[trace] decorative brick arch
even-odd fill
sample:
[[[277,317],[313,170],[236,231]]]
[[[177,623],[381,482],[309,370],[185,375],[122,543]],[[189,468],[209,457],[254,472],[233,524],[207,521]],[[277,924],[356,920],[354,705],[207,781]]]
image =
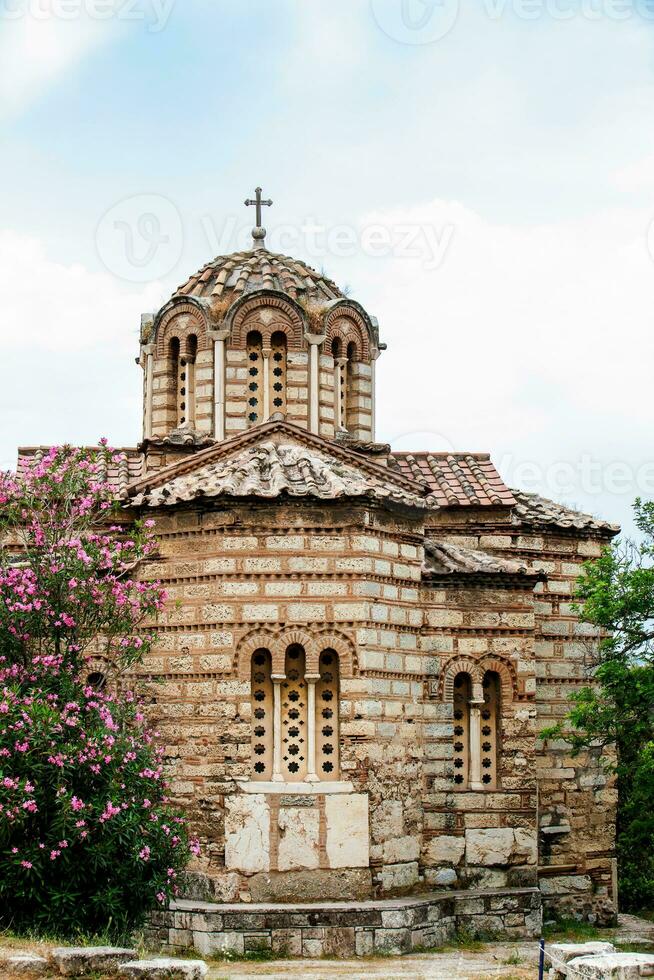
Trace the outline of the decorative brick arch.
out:
[[[344,354],[349,344],[354,343],[356,348],[356,360],[370,363],[370,338],[368,326],[360,312],[353,307],[347,306],[337,306],[328,313],[325,319],[325,331],[326,335],[325,350],[330,353],[332,341],[340,338]]]
[[[281,654],[282,660],[282,666],[281,673],[284,673],[284,660],[286,651],[290,646],[299,645],[303,647],[306,655],[306,673],[318,673],[318,663],[319,651],[317,648],[314,635],[308,631],[303,629],[290,629],[283,632],[279,639],[282,650]],[[276,672],[274,664],[273,659],[273,671]]]
[[[156,325],[156,334],[157,356],[162,357],[166,356],[170,340],[174,337],[180,340],[180,351],[187,354],[188,338],[192,335],[197,336],[197,350],[204,350],[209,349],[209,342],[207,334],[208,326],[207,316],[198,306],[189,302],[177,302],[161,315]]]
[[[501,690],[502,700],[506,702],[512,701],[517,696],[518,690],[517,679],[513,665],[511,663],[496,657],[483,659],[479,664],[482,675],[489,671],[495,672],[499,675],[501,683]]]
[[[237,669],[239,681],[250,681],[251,656],[257,649],[266,649],[270,651],[272,660],[272,673],[284,673],[284,657],[286,646],[281,640],[279,634],[268,630],[258,630],[243,637],[237,647]]]
[[[352,678],[358,667],[355,643],[346,635],[340,632],[326,631],[316,633],[314,638],[316,650],[315,657],[316,673],[320,653],[327,649],[333,649],[339,657],[339,669],[341,678],[345,677]]]
[[[301,314],[295,304],[286,297],[265,293],[249,297],[236,303],[231,315],[231,345],[238,350],[245,347],[247,333],[252,330],[258,330],[262,335],[264,346],[270,346],[270,338],[274,332],[284,332],[287,338],[288,350],[301,350],[304,346],[304,335],[305,325]],[[260,315],[265,309],[273,314],[269,322],[264,322]]]
[[[457,657],[445,665],[442,674],[442,699],[445,701],[452,701],[454,692],[454,680],[459,673],[465,673],[469,675],[473,688],[473,698],[475,685],[480,689],[483,681],[483,669],[479,663],[467,658],[461,658]]]

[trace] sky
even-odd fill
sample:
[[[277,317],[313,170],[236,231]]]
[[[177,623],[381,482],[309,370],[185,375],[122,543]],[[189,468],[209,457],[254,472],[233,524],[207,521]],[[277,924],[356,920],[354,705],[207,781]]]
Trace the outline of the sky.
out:
[[[654,496],[651,381],[654,356],[654,0],[0,0],[0,332],[3,371],[0,392],[0,468],[14,467],[17,445],[96,442],[103,435],[115,446],[134,445],[141,435],[141,375],[136,363],[140,314],[157,309],[186,277],[214,256],[246,246],[253,216],[242,204],[258,184],[275,203],[265,214],[268,247],[303,259],[326,273],[377,317],[387,349],[378,361],[378,439],[401,449],[489,451],[506,481],[631,527],[631,501]]]

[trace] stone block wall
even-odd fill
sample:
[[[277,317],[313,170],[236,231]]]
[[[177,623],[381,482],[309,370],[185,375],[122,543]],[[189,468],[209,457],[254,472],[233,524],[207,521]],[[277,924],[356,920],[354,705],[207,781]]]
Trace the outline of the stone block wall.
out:
[[[537,889],[512,889],[501,895],[478,891],[426,895],[418,898],[326,904],[296,905],[286,910],[279,907],[254,904],[243,906],[184,901],[174,902],[170,909],[151,914],[146,940],[178,953],[193,948],[205,956],[219,954],[238,955],[257,950],[268,950],[289,956],[308,957],[334,956],[340,958],[403,953],[442,946],[459,932],[481,937],[501,935],[503,939],[529,939],[539,937],[542,923],[540,896]]]
[[[519,558],[525,565],[546,571],[548,581],[537,584],[534,593],[533,659],[535,668],[536,731],[555,724],[569,713],[569,694],[591,683],[592,648],[597,636],[589,626],[578,621],[572,606],[576,580],[583,562],[598,555],[610,538],[602,533],[569,528],[516,526],[509,517],[489,513],[484,517],[471,511],[469,515],[450,515],[447,526],[438,528],[438,533],[453,542],[511,559]],[[536,741],[536,766],[538,789],[539,882],[547,908],[559,914],[581,914],[607,922],[614,914],[614,859],[617,792],[613,780],[603,771],[598,754],[571,756],[568,744],[561,740],[545,743]]]

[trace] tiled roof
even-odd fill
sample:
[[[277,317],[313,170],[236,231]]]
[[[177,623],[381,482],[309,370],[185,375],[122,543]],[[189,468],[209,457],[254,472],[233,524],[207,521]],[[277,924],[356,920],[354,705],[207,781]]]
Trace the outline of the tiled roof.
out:
[[[131,447],[113,450],[114,453],[122,455],[120,462],[115,463],[110,459],[108,465],[103,468],[102,478],[114,486],[119,495],[123,493],[129,485],[142,477],[143,473],[143,455],[135,448]],[[34,460],[38,463],[48,451],[50,447],[21,447],[18,451],[17,474],[25,473],[28,462]],[[87,447],[91,451],[97,451],[98,446]]]
[[[295,299],[309,299],[322,304],[344,297],[335,283],[299,260],[260,248],[217,257],[203,267],[175,291],[174,296],[192,296],[197,298],[218,299],[225,293],[243,294],[260,289],[280,290]]]
[[[203,465],[198,461],[197,467],[172,467],[167,480],[165,472],[132,488],[130,492],[132,505],[154,507],[192,501],[201,497],[246,497],[275,498],[285,494],[294,497],[313,497],[324,500],[354,497],[365,497],[394,502],[422,509],[430,506],[429,497],[420,495],[420,486],[413,492],[400,480],[387,479],[383,472],[373,476],[371,464],[361,469],[327,453],[302,444],[267,440],[246,446],[227,456],[211,454]]]
[[[481,551],[474,550],[450,543],[427,539],[425,543],[425,573],[430,576],[487,575],[503,575],[516,576],[537,580],[545,577],[544,572],[531,568],[524,563],[493,556]]]
[[[389,466],[395,465],[404,474],[429,485],[436,503],[442,506],[512,506],[515,502],[512,491],[504,484],[488,454],[452,453],[416,453],[394,452],[389,459]]]
[[[565,506],[533,493],[517,490],[513,490],[516,501],[516,506],[512,513],[512,520],[515,525],[528,525],[532,527],[553,527],[594,532],[602,532],[611,536],[618,534],[620,530],[619,526]]]

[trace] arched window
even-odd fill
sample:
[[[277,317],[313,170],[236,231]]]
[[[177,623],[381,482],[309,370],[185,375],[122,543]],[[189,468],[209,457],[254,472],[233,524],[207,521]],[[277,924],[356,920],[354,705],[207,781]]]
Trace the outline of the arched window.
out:
[[[174,422],[174,426],[177,427],[180,425],[180,414],[181,389],[180,382],[180,340],[176,337],[171,337],[169,345],[169,377],[172,381]]]
[[[262,648],[255,651],[252,656],[251,665],[252,727],[251,743],[252,775],[253,780],[271,780],[273,776],[273,688],[271,676],[272,664],[270,651]]]
[[[307,763],[308,759],[307,746],[308,733],[307,728],[307,683],[305,679],[306,661],[304,648],[298,644],[294,644],[286,651],[285,666],[285,679],[281,683],[281,717],[282,759],[281,772],[285,781],[300,781],[306,777],[308,770]]]
[[[247,336],[246,344],[248,365],[248,380],[247,419],[250,426],[254,425],[263,420],[263,413],[264,409],[263,402],[262,349],[262,335],[257,331],[251,331]]]
[[[180,382],[182,386],[181,393],[184,396],[186,425],[193,429],[195,425],[195,365],[198,343],[196,335],[190,335],[187,340],[185,354],[180,366],[182,372],[180,376]]]
[[[454,773],[453,777],[454,785],[458,788],[467,788],[469,780],[470,752],[470,703],[472,686],[470,676],[464,672],[457,674],[454,680],[453,707],[453,723]]]
[[[344,367],[346,392],[344,421],[345,427],[349,431],[354,431],[356,428],[356,421],[354,417],[356,411],[356,407],[354,398],[355,386],[354,372],[357,356],[356,346],[352,341],[347,348],[347,361]]]
[[[320,780],[334,780],[339,778],[339,665],[338,654],[332,649],[324,649],[320,655],[319,664],[320,679],[316,688],[316,774]]]
[[[319,673],[307,673],[307,659],[304,647],[296,642],[286,648],[284,675],[272,674],[272,655],[266,648],[256,649],[251,658],[251,688],[252,706],[251,767],[253,780],[287,783],[331,781],[339,779],[339,658],[335,650],[326,647],[319,656]]]
[[[500,700],[501,684],[499,674],[494,671],[487,671],[484,676],[483,684],[484,696],[484,703],[481,709],[481,781],[485,788],[492,789],[497,787],[497,764],[499,745]]]
[[[287,358],[287,337],[282,331],[276,331],[271,338],[271,351],[269,361],[270,380],[269,384],[270,396],[270,414],[286,412],[286,380]]]

